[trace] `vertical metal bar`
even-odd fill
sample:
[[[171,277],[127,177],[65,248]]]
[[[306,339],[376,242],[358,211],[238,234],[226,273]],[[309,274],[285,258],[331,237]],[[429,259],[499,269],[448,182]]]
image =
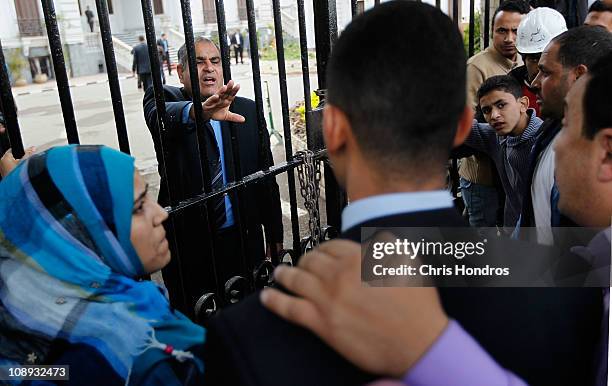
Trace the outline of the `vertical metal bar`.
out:
[[[156,134],[158,134],[161,151],[161,157],[159,157],[161,176],[167,182],[166,191],[168,199],[172,206],[176,205],[178,201],[177,197],[173,195],[172,190],[169,186],[177,186],[178,183],[176,175],[168,173],[169,168],[167,161],[172,159],[169,152],[169,148],[163,145],[167,130],[167,121],[164,92],[160,77],[159,60],[151,62],[151,68],[154,73],[153,84],[156,105],[157,119],[157,126],[159,130]],[[152,9],[149,0],[141,0],[141,4],[146,33],[148,42],[153,42],[156,46],[154,23]],[[170,218],[169,227],[169,232],[173,253],[173,259],[180,265],[180,257],[176,233],[176,226],[174,218]],[[183,310],[187,311],[191,309],[191,305],[187,303],[187,297],[184,290],[182,271],[180,268],[177,270],[179,286],[183,303]],[[149,54],[151,54],[151,44],[149,44]]]
[[[436,8],[440,9],[441,7],[441,0],[435,0],[435,4]]]
[[[211,183],[212,179],[209,168],[209,159],[207,154],[205,124],[202,114],[203,113],[199,82],[199,76],[196,63],[195,41],[193,31],[191,12],[190,0],[180,0],[181,8],[189,70],[192,94],[194,114],[196,123],[196,136],[201,168],[202,182],[205,192],[211,192],[212,188]],[[220,294],[223,287],[217,275],[216,264],[216,260],[214,236],[217,230],[215,226],[210,219],[214,217],[214,210],[213,205],[206,204],[206,210],[200,206],[203,219],[207,224],[208,229],[208,233],[211,237],[210,251],[213,271],[217,282],[217,287]],[[159,68],[159,62],[157,58],[157,49],[155,45],[156,62],[155,65]],[[151,43],[156,44],[154,30],[153,32]],[[150,45],[148,54],[152,55],[152,49]],[[161,84],[161,80],[158,76],[157,81]],[[214,137],[207,140],[215,141]]]
[[[458,24],[461,22],[459,15],[459,13],[458,0],[452,0],[452,18],[455,23]]]
[[[73,144],[78,144],[79,140],[76,122],[65,64],[63,50],[54,7],[53,0],[41,0],[42,4],[51,53],[62,111],[66,130],[68,143]]]
[[[130,148],[124,112],[116,62],[113,48],[111,27],[110,25],[107,4],[106,0],[96,0],[96,5],[103,48],[113,109],[119,145],[120,150],[125,153],[130,154]]]
[[[375,6],[380,4],[380,0],[374,0],[374,4]]]
[[[225,85],[232,78],[231,71],[231,53],[227,41],[227,34],[224,4],[224,0],[215,0],[215,6],[221,55],[224,80]],[[244,221],[243,216],[244,211],[243,204],[243,193],[239,190],[229,197],[236,200],[232,202],[235,215],[235,223],[239,231],[239,237],[241,256],[241,260],[245,271],[247,270],[246,243],[245,245],[246,235],[246,229],[243,228]],[[237,135],[237,128],[233,123],[229,122],[230,136],[230,140],[232,148],[233,174],[236,181],[242,177],[241,169],[240,153]],[[249,280],[251,275],[246,275]],[[234,106],[230,106],[231,111]]]
[[[313,0],[315,24],[315,36],[317,55],[317,65],[319,85],[320,89],[326,89],[326,67],[331,53],[331,49],[337,38],[337,24],[336,5],[335,0]],[[325,188],[326,204],[327,223],[337,229],[340,229],[342,208],[346,205],[346,198],[344,193],[339,186],[328,163],[324,161]],[[308,125],[307,127],[307,137],[311,137]],[[323,99],[324,93],[319,93]]]
[[[331,49],[337,38],[337,24],[336,5],[335,0],[313,0],[314,15],[315,23],[315,40],[319,89],[326,89],[326,67],[331,51]]]
[[[475,19],[474,21],[475,14],[474,9],[475,5],[475,1],[474,0],[470,0],[469,2],[470,6],[469,15],[469,29],[468,56],[471,57],[474,55],[475,47]]]
[[[358,11],[358,7],[357,5],[358,1],[356,0],[351,0],[351,13],[353,18],[357,16]]]
[[[289,116],[288,95],[284,51],[284,44],[282,30],[282,23],[280,9],[280,0],[272,0],[276,46],[279,76],[279,82],[284,134],[285,158],[288,162],[293,156],[293,154]],[[299,226],[297,210],[297,199],[295,185],[295,177],[293,168],[287,172],[290,206],[290,213],[292,228],[293,250],[298,252],[300,243],[299,236]]]
[[[311,121],[309,112],[312,110],[310,92],[310,86],[309,63],[308,59],[307,36],[305,17],[305,11],[304,0],[297,0],[298,21],[299,27],[299,35],[301,59],[305,109],[305,117],[306,133],[310,132],[311,128]],[[311,144],[307,143],[308,148],[312,148]],[[307,135],[307,142],[311,137]]]
[[[225,85],[232,77],[231,74],[231,53],[228,46],[227,41],[227,37],[226,22],[224,8],[224,0],[215,0],[215,6],[217,18],[217,22],[219,39],[220,47],[222,58],[222,65]]]
[[[484,19],[483,23],[482,28],[484,32],[483,43],[483,48],[487,48],[489,45],[489,29],[490,21],[489,23],[490,15],[490,0],[485,0],[484,5],[485,9],[484,10]]]
[[[6,132],[8,135],[8,143],[2,143],[1,146],[3,153],[10,146],[13,154],[15,158],[21,158],[24,154],[24,149],[17,118],[17,114],[10,83],[8,75],[6,71],[6,63],[1,42],[0,40],[0,104],[5,119],[6,127]],[[5,142],[6,134],[1,134],[0,138]]]
[[[263,108],[263,102],[260,70],[256,24],[255,19],[255,10],[253,0],[246,0],[247,15],[251,55],[251,63],[252,69],[257,117],[260,141],[262,145],[269,142],[268,134],[264,129],[266,126]],[[267,165],[272,165],[272,160],[267,160],[268,156],[265,146],[260,146],[260,159],[268,161]]]

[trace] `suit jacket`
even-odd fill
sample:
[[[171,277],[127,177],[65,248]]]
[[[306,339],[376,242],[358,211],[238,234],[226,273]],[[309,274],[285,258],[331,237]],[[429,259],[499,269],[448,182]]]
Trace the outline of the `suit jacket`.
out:
[[[212,268],[213,261],[210,251],[212,239],[208,231],[208,226],[202,219],[201,212],[197,206],[182,211],[174,217],[174,222],[177,251],[172,250],[173,259],[164,272],[165,277],[182,277],[182,284],[173,283],[168,286],[174,305],[191,316],[193,310],[193,304],[204,292],[221,290],[213,284],[217,279],[227,280],[218,276]],[[182,111],[192,101],[179,87],[164,86],[166,117],[166,132],[164,146],[169,181],[162,176],[159,199],[161,205],[166,206],[170,204],[167,194],[169,184],[174,198],[181,200],[203,193],[202,178],[195,126],[182,123]],[[279,189],[274,176],[241,189],[239,194],[235,191],[230,194],[235,221],[239,221],[236,211],[239,207],[245,236],[245,255],[255,264],[264,258],[263,225],[267,242],[283,242],[283,231]],[[238,96],[230,109],[245,117],[245,123],[235,125],[239,152],[240,169],[237,176],[233,172],[234,168],[229,123],[221,123],[227,179],[228,183],[272,165],[272,158],[268,136],[262,144],[258,134],[255,102]],[[159,163],[162,153],[157,124],[157,112],[153,88],[148,88],[143,101],[145,119],[152,136]],[[225,261],[232,266],[239,267],[239,263]],[[240,240],[230,241],[235,245]],[[183,307],[180,299],[186,300]]]
[[[171,158],[169,164],[176,164],[176,170],[170,171],[179,175],[181,186],[172,186],[173,193],[177,194],[177,199],[184,199],[202,193],[203,189],[195,128],[182,124],[182,111],[192,101],[185,95],[182,88],[164,86],[164,92],[167,117],[168,151]],[[255,102],[238,96],[231,107],[232,111],[245,117],[245,123],[235,124],[239,153],[240,169],[237,176],[233,174],[233,165],[230,126],[226,121],[221,123],[227,177],[228,181],[238,180],[243,177],[273,165],[269,139],[266,134],[266,143],[261,143],[258,132]],[[282,214],[281,210],[279,188],[274,177],[245,188],[244,201],[245,217],[249,226],[264,226],[268,240],[281,243],[283,237]],[[161,146],[157,132],[157,118],[154,93],[152,88],[145,93],[143,102],[146,122],[152,135],[158,160],[161,154]],[[159,201],[162,206],[170,205],[167,195],[167,181],[163,178],[161,182]],[[238,203],[233,199],[232,205],[235,209]],[[262,157],[261,147],[266,156]]]
[[[602,315],[602,294],[599,288],[439,288],[440,296],[446,312],[455,319],[503,366],[520,376],[531,385],[567,385],[588,384],[593,374],[593,363],[600,334],[599,327]],[[360,385],[375,377],[352,366],[309,332],[282,320],[266,310],[254,295],[241,302],[221,311],[211,321],[207,331],[208,354],[211,358],[209,369],[219,365],[221,374],[214,371],[208,375],[221,384],[231,374],[231,384],[256,385]],[[383,227],[467,226],[465,222],[453,208],[390,216],[371,220],[347,230],[340,237],[360,241],[361,237],[360,226]],[[246,323],[246,316],[255,323]]]
[[[238,34],[239,38],[237,38],[236,34],[232,34],[231,37],[230,41],[232,45],[237,45],[238,47],[242,47],[243,45],[244,40],[242,34]]]
[[[151,66],[148,53],[148,49],[147,44],[143,42],[135,46],[132,51],[133,57],[133,65],[132,70],[137,72],[139,74],[146,74],[151,73]]]

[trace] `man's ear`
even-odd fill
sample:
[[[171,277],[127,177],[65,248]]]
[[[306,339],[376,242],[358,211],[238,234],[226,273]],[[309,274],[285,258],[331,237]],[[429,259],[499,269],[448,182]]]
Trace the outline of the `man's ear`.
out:
[[[529,100],[528,96],[523,96],[519,98],[518,99],[518,100],[521,105],[521,112],[524,113],[526,112],[529,107]]]
[[[573,70],[575,77],[576,80],[588,72],[588,69],[586,65],[582,64],[581,64],[576,67]]]
[[[606,183],[612,183],[612,128],[606,128],[598,131],[594,139],[596,148],[598,164],[597,175],[599,182]]]
[[[181,83],[183,83],[183,66],[181,64],[177,64],[176,68],[177,74]]]
[[[453,148],[461,145],[466,139],[470,133],[473,122],[474,112],[472,108],[468,105],[466,105],[459,119],[457,126],[457,128],[453,142]]]
[[[344,112],[337,107],[328,103],[324,106],[323,117],[323,135],[326,147],[329,153],[336,153],[346,145],[350,129],[350,124],[348,118]]]

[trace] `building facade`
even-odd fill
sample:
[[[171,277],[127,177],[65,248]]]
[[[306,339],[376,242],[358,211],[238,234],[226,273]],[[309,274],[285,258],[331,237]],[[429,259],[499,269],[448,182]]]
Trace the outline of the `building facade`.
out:
[[[0,37],[13,83],[21,78],[21,82],[43,81],[47,78],[54,78],[54,73],[40,0],[0,0]],[[54,0],[68,73],[70,77],[89,75],[105,71],[95,0]],[[131,66],[131,48],[137,40],[138,35],[144,34],[144,24],[140,1],[134,0],[107,0],[117,63],[120,68],[129,71]],[[184,40],[180,0],[152,0],[156,30],[158,35],[166,31],[174,54]],[[190,3],[194,33],[215,38],[217,34],[215,0],[194,0]],[[273,37],[273,23],[272,0],[254,0],[256,19],[260,46],[268,44]],[[247,19],[246,0],[225,0],[224,4],[228,34],[240,30],[247,37]],[[299,33],[296,0],[281,0],[281,12],[284,33],[287,38],[297,39]],[[336,0],[337,21],[339,32],[351,21],[350,0]],[[313,1],[305,0],[305,9],[308,47],[314,49]],[[374,0],[359,0],[357,8],[361,11],[374,6]],[[85,14],[88,7],[94,13],[92,33]],[[442,8],[446,13],[450,7],[450,0],[441,1]],[[436,0],[426,0],[434,4]]]

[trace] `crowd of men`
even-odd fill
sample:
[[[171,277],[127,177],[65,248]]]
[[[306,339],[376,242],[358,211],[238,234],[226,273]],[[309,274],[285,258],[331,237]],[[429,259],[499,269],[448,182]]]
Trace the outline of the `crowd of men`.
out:
[[[272,385],[352,384],[463,385],[607,385],[609,288],[367,288],[361,282],[361,227],[460,227],[466,225],[445,186],[448,157],[460,156],[461,194],[472,227],[503,226],[503,244],[510,251],[527,228],[535,227],[538,244],[554,245],[559,226],[589,227],[601,230],[571,254],[592,269],[609,266],[612,208],[612,7],[610,0],[596,0],[589,9],[584,25],[568,29],[564,16],[549,8],[532,8],[523,0],[507,0],[492,14],[492,45],[468,60],[457,25],[437,8],[419,2],[389,1],[355,18],[340,35],[328,64],[328,88],[323,120],[323,136],[336,178],[351,202],[343,211],[341,236],[302,257],[297,267],[278,266],[274,276],[283,289],[268,288],[220,312],[207,327],[207,375],[213,383]],[[201,193],[208,183],[214,190],[272,164],[269,137],[261,135],[254,101],[237,96],[240,87],[231,80],[224,85],[219,48],[207,38],[195,39],[198,91],[193,89],[184,45],[178,52],[177,74],[184,87],[164,86],[166,120],[161,128],[153,89],[145,87],[144,113],[161,166],[162,184],[159,202],[165,206]],[[254,267],[282,249],[283,234],[279,190],[274,177],[243,191],[219,196],[209,201],[206,225],[200,213],[181,214],[174,223],[182,243],[180,259],[173,260],[164,274],[173,304],[189,313],[199,296],[234,275],[237,266]],[[202,163],[199,144],[204,144],[209,164]],[[231,44],[242,46],[242,36],[232,36]],[[194,93],[199,93],[201,107],[191,102]],[[17,162],[9,155],[1,163],[11,165]],[[165,143],[160,143],[160,130],[166,130]],[[239,221],[247,236],[239,234]],[[381,377],[396,381],[375,381]]]
[[[444,187],[444,166],[450,154],[479,154],[472,166],[462,164],[462,192],[472,226],[497,226],[497,190],[493,182],[488,200],[478,176],[495,177],[484,163],[492,160],[501,182],[504,205],[502,224],[517,237],[528,227],[536,227],[539,244],[554,244],[556,226],[569,225],[601,229],[576,255],[593,268],[607,266],[609,284],[610,222],[612,211],[612,117],[606,95],[612,80],[612,33],[601,26],[579,26],[568,30],[563,16],[550,8],[531,9],[527,3],[509,0],[499,6],[492,20],[493,46],[466,61],[460,36],[450,19],[427,5],[409,2],[388,2],[356,19],[347,27],[334,47],[328,67],[328,97],[323,120],[323,134],[335,176],[347,192],[351,204],[343,211],[341,240],[329,242],[301,259],[298,268],[278,267],[274,277],[288,292],[270,288],[225,310],[211,322],[211,352],[222,346],[212,363],[226,371],[212,374],[230,383],[254,379],[256,384],[357,384],[372,380],[371,374],[400,378],[407,384],[430,385],[447,384],[474,385],[607,384],[609,288],[364,288],[358,279],[363,257],[357,247],[345,240],[361,241],[361,227],[460,226],[463,222]],[[589,16],[607,5],[597,2],[590,7]],[[282,347],[288,335],[292,338],[292,347]],[[320,346],[321,341],[335,350],[329,352]],[[272,348],[262,347],[260,339],[267,340]],[[310,363],[302,371],[294,363]],[[311,363],[314,355],[325,365]],[[509,239],[507,249],[517,247]]]

